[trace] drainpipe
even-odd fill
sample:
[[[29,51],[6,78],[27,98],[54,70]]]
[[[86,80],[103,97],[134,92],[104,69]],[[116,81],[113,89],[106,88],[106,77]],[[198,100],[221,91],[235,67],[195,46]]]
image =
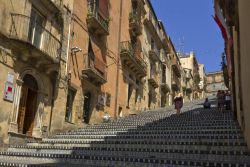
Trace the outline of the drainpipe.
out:
[[[65,73],[67,76],[68,72],[68,65],[70,70],[70,64],[68,64],[69,54],[70,40],[71,25],[72,17],[72,11],[70,11],[70,18],[68,28],[68,32],[67,43],[66,58],[66,64]]]
[[[119,82],[119,72],[120,58],[121,42],[121,28],[122,14],[123,0],[120,0],[120,4],[119,19],[119,27],[118,34],[119,32],[118,37],[118,50],[117,65],[116,80],[116,84],[115,99],[115,109],[114,116],[115,120],[117,118],[118,106],[118,98]]]

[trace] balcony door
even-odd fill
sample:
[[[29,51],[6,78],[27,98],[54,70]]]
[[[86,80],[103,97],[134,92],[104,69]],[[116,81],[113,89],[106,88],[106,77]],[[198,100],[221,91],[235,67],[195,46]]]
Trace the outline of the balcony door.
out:
[[[40,48],[41,48],[42,44],[42,38],[44,29],[43,27],[45,20],[45,19],[38,11],[33,8],[32,8],[30,17],[29,30],[29,34],[28,39],[29,37],[29,42],[35,46],[35,47]]]

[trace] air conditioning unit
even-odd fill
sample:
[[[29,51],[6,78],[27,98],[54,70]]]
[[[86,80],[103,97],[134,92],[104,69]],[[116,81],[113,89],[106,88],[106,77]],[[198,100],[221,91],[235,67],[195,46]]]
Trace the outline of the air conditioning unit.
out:
[[[101,94],[99,95],[98,96],[98,104],[104,106],[106,102],[106,99],[105,94]]]

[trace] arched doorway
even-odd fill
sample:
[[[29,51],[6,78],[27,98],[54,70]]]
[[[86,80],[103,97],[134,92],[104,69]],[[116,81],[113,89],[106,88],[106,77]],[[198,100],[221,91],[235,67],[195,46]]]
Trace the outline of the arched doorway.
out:
[[[18,132],[22,134],[25,134],[29,136],[32,136],[32,132],[34,124],[35,114],[36,116],[37,107],[38,87],[36,79],[31,75],[30,74],[26,74],[23,78],[23,82],[21,92],[21,94],[19,106],[18,117],[17,121],[18,125]]]

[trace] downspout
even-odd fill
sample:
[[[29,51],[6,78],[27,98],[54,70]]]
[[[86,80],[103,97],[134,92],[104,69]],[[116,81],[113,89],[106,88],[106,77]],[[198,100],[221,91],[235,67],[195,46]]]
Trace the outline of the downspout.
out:
[[[70,18],[68,28],[68,32],[67,43],[66,58],[66,64],[65,73],[67,76],[68,72],[68,65],[70,70],[70,64],[68,64],[69,54],[70,40],[71,25],[72,17],[72,11],[70,11]],[[73,6],[72,9],[73,11]]]
[[[122,14],[123,0],[120,0],[120,5],[119,20],[118,40],[118,48],[117,63],[116,81],[116,85],[115,98],[115,109],[114,116],[115,120],[117,118],[118,104],[118,99],[119,83],[119,74],[120,58],[121,42],[121,28]]]

